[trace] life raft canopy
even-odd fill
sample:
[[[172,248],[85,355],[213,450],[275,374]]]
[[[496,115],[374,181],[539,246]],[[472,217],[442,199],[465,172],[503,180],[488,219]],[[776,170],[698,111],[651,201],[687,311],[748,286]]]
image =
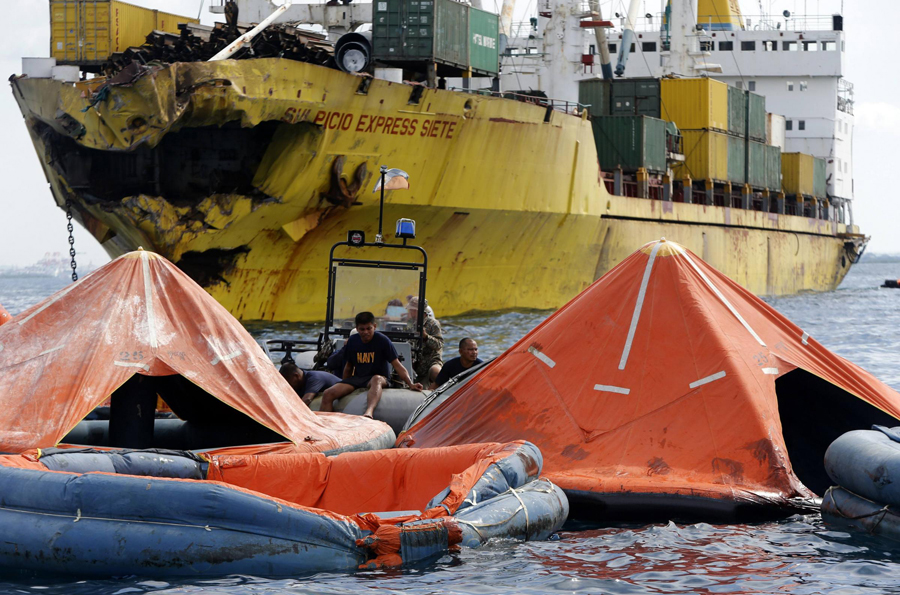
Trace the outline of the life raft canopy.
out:
[[[643,246],[525,336],[439,406],[413,419],[397,445],[419,448],[491,440],[527,439],[540,447],[545,458],[545,475],[566,490],[575,517],[669,517],[672,513],[705,518],[730,518],[767,509],[794,510],[831,485],[821,462],[827,447],[840,433],[877,424],[895,426],[900,415],[900,395],[861,368],[827,350],[801,328],[679,244],[663,239]]]
[[[355,416],[314,414],[306,408],[245,328],[204,290],[168,260],[152,252],[140,250],[123,255],[18,315],[0,328],[0,452],[15,453],[58,445],[93,409],[112,397],[115,415],[117,394],[136,412],[142,397],[149,397],[153,409],[158,393],[182,420],[159,420],[186,424],[192,436],[209,436],[209,444],[180,444],[175,448],[194,448],[282,441],[291,449],[307,452],[368,448],[390,444],[394,433],[386,425]],[[126,432],[122,442],[102,445],[143,448],[160,446],[152,443],[127,443],[135,438]],[[142,416],[150,421],[148,439],[153,440],[152,416]]]

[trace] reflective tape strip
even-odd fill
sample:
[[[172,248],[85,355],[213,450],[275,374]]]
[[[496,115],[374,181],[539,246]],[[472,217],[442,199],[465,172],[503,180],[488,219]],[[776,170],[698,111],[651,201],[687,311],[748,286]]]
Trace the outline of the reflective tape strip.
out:
[[[641,283],[626,341],[618,368],[620,370],[624,370],[629,356],[640,315],[645,298],[647,288],[653,264],[658,251],[663,242],[660,241],[655,244],[650,254]]]
[[[211,365],[216,365],[220,362],[230,360],[238,356],[242,353],[240,350],[237,350],[224,356],[217,357],[210,361]]]
[[[777,375],[779,372],[778,368],[762,368],[762,372],[767,375]]]
[[[42,356],[59,350],[63,349],[64,345],[61,345],[50,349],[48,349],[40,353],[39,356]]]
[[[766,347],[765,343],[749,325],[705,274],[694,262],[686,252],[682,250],[680,253],[688,262],[692,267],[701,277],[707,285],[753,337],[761,346]]]
[[[808,345],[809,334],[807,332],[803,332],[801,339],[803,345]]]
[[[135,362],[114,361],[114,365],[122,367],[136,367],[141,368],[149,372],[149,365],[143,363]]]
[[[146,251],[141,251],[142,266],[144,281],[144,288],[145,300],[147,311],[149,339],[150,347],[154,349],[158,347],[156,332],[156,322],[152,299],[152,294],[150,280],[149,256]]]
[[[82,278],[68,286],[53,297],[49,301],[26,317],[17,322],[21,326],[62,298],[79,284],[83,278]]]
[[[555,367],[556,364],[553,360],[537,349],[532,346],[528,348],[528,352],[532,353],[536,358],[544,363],[551,368]]]
[[[594,387],[594,390],[604,392],[608,392],[626,395],[630,394],[630,389],[607,385],[596,384]]]
[[[726,375],[725,371],[721,371],[706,377],[693,382],[689,384],[689,388],[693,389],[703,385],[725,377]]]

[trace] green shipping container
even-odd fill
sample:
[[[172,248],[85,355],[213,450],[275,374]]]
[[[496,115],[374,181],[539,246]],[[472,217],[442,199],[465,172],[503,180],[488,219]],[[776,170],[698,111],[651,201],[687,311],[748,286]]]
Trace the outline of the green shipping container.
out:
[[[624,171],[633,172],[642,166],[650,172],[661,173],[666,172],[666,123],[659,119],[642,116],[595,116],[591,119],[600,168],[609,172],[620,166]]]
[[[746,144],[743,138],[728,135],[727,141],[728,149],[728,180],[734,184],[738,184],[743,185],[745,180],[744,169],[745,171],[745,164]]]
[[[579,95],[578,102],[583,105],[587,105],[591,116],[601,116],[610,114],[610,81],[602,79],[591,79],[579,81]]]
[[[777,146],[764,145],[766,153],[766,187],[770,190],[776,192],[781,191],[782,186],[781,181],[781,149]]]
[[[611,115],[642,115],[660,119],[660,83],[658,79],[628,79],[612,81],[611,90]]]
[[[454,0],[378,0],[374,3],[375,11],[373,22],[373,57],[380,62],[412,67],[433,62],[438,65],[438,74],[445,76],[457,76],[472,70],[475,74],[497,75],[499,68],[498,40],[499,36],[499,17],[494,14],[478,10]]]
[[[499,17],[495,14],[469,7],[469,60],[472,70],[477,73],[490,74],[497,74],[499,70]]]
[[[742,137],[746,135],[747,110],[747,93],[744,91],[733,86],[728,86],[728,133]]]
[[[766,142],[766,104],[765,97],[754,93],[747,93],[749,104],[749,113],[747,117],[747,136],[752,140],[762,142]]]
[[[766,188],[768,180],[767,171],[767,158],[766,145],[753,141],[747,141],[747,147],[749,158],[747,164],[747,182],[752,188],[757,189]]]
[[[818,198],[825,199],[826,197],[826,163],[824,159],[818,158],[813,158],[813,188],[814,196]]]

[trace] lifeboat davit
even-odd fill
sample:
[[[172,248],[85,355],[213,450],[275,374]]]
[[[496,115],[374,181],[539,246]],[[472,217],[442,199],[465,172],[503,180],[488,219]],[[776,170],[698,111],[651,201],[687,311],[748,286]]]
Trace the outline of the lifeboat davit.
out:
[[[822,495],[831,484],[822,462],[827,446],[844,432],[877,424],[894,426],[900,418],[900,395],[862,369],[827,350],[804,330],[678,244],[663,240],[645,245],[529,333],[439,405],[432,403],[413,419],[398,441],[399,446],[418,448],[493,440],[527,439],[542,449],[547,477],[567,491],[574,518],[669,518],[676,515],[715,519],[814,509],[813,494]]]

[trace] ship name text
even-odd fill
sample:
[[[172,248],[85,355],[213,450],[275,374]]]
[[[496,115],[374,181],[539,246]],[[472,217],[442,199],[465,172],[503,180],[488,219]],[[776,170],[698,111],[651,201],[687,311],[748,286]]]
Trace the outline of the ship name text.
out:
[[[353,131],[363,133],[386,134],[400,136],[413,136],[450,139],[454,138],[457,125],[457,121],[436,118],[402,117],[379,116],[335,111],[319,110],[312,119],[312,122],[329,130]],[[281,121],[296,123],[302,121],[309,121],[312,115],[312,110],[306,109],[297,109],[292,107],[287,109]]]

